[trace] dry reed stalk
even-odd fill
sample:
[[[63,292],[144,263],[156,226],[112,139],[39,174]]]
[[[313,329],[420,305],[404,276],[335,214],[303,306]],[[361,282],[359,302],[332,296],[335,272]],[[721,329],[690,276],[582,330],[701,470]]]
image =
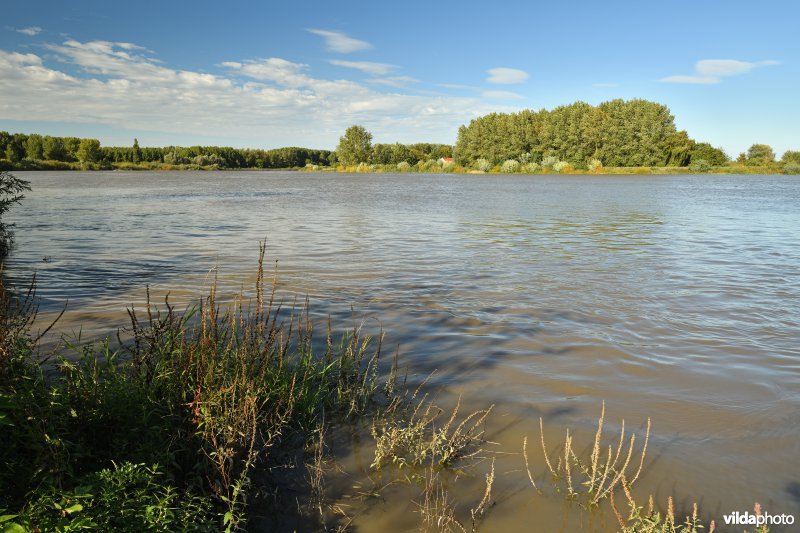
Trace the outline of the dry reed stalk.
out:
[[[538,491],[538,488],[535,483],[532,475],[530,470],[528,458],[527,453],[527,435],[523,440],[523,455],[525,463],[527,475],[534,489]]]
[[[543,431],[543,421],[541,417],[539,418],[540,432],[541,442],[542,448],[546,463],[553,476],[557,475],[554,469],[551,464],[548,456],[544,438]]]
[[[591,477],[589,485],[589,491],[593,491],[597,470],[598,462],[600,451],[600,445],[603,427],[605,411],[605,403],[603,400],[602,404],[602,408],[600,417],[598,421],[598,428],[595,437],[595,439],[591,456]]]
[[[470,510],[472,521],[472,532],[474,533],[477,529],[479,523],[486,513],[490,505],[493,484],[495,475],[494,460],[493,458],[491,466],[491,471],[486,476],[486,488],[483,497],[478,506]]]

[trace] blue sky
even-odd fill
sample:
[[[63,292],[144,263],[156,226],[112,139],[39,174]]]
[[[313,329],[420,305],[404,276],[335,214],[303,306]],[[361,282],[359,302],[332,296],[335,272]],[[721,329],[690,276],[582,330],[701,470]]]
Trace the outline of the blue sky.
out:
[[[755,142],[772,144],[778,154],[788,149],[800,149],[800,108],[797,104],[800,3],[789,1],[639,1],[483,2],[301,2],[28,1],[7,3],[0,26],[0,131],[98,137],[104,145],[129,145],[136,136],[142,145],[209,144],[267,148],[292,145],[332,149],[347,126],[358,122],[373,132],[375,142],[454,142],[459,125],[487,112],[549,108],[579,100],[594,104],[614,98],[645,98],[669,105],[679,129],[686,129],[693,138],[723,147],[733,157]]]

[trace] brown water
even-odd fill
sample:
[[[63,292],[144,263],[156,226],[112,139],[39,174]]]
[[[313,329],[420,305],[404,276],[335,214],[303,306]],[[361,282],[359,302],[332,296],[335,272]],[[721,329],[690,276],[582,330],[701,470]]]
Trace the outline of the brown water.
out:
[[[107,334],[125,323],[125,306],[143,301],[145,284],[183,304],[200,294],[217,271],[229,290],[250,282],[258,254],[257,242],[266,238],[270,257],[278,260],[283,294],[309,295],[316,318],[331,316],[337,325],[363,321],[368,329],[385,328],[388,346],[399,345],[404,362],[420,377],[438,368],[431,385],[446,406],[463,393],[465,409],[497,404],[488,430],[498,449],[516,454],[497,457],[496,505],[485,523],[485,531],[606,530],[614,525],[605,515],[574,513],[562,498],[533,493],[519,456],[524,435],[538,443],[538,416],[544,416],[547,438],[555,444],[566,427],[576,428],[576,442],[589,446],[602,400],[606,402],[608,427],[614,431],[623,417],[635,429],[652,417],[651,451],[639,489],[663,499],[672,493],[683,506],[696,499],[719,526],[723,513],[749,510],[757,500],[770,512],[800,514],[800,179],[794,176],[491,176],[265,173],[20,173],[34,188],[8,218],[16,223],[17,246],[7,264],[8,275],[21,280],[36,270],[43,315],[52,315],[69,300],[68,313],[59,326],[61,332],[83,330],[84,338]],[[414,488],[402,487],[387,491],[385,502],[365,504],[342,497],[361,531],[405,530],[415,526]],[[479,472],[451,492],[469,508],[482,493]],[[368,469],[369,446],[341,457],[348,469]],[[541,451],[531,446],[532,470],[544,480]],[[360,479],[357,473],[331,488],[337,494]]]

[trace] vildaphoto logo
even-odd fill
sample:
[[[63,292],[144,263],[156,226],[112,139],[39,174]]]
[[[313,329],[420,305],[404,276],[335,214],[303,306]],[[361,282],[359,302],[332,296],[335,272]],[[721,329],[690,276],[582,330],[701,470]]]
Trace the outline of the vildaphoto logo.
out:
[[[794,515],[786,514],[772,514],[762,509],[760,504],[756,502],[753,514],[747,511],[743,512],[736,511],[732,513],[722,516],[726,525],[752,525],[759,526],[782,525],[792,525],[796,522]]]

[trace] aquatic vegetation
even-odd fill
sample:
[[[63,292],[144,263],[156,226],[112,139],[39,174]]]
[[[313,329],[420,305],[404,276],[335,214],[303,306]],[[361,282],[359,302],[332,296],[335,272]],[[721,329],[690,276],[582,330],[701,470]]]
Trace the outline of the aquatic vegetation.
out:
[[[567,430],[563,448],[554,458],[548,451],[545,443],[543,423],[540,417],[540,433],[542,448],[546,462],[554,481],[558,483],[570,499],[579,499],[589,508],[595,507],[602,500],[611,494],[622,485],[632,486],[638,479],[644,465],[650,433],[650,420],[648,420],[643,444],[638,453],[638,466],[634,466],[636,462],[634,453],[637,434],[632,433],[627,442],[624,419],[621,424],[620,434],[616,444],[603,444],[603,432],[605,420],[605,404],[603,404],[590,457],[582,458],[576,454],[572,434]]]
[[[388,409],[373,422],[372,434],[376,442],[376,446],[372,468],[377,469],[387,464],[393,464],[399,468],[418,467],[430,462],[441,467],[451,466],[458,460],[473,457],[479,453],[484,433],[483,424],[494,406],[473,412],[457,423],[460,401],[454,408],[449,417],[439,426],[444,411],[429,400],[427,394],[414,403],[419,388],[410,401],[406,402],[400,397],[396,397]]]

